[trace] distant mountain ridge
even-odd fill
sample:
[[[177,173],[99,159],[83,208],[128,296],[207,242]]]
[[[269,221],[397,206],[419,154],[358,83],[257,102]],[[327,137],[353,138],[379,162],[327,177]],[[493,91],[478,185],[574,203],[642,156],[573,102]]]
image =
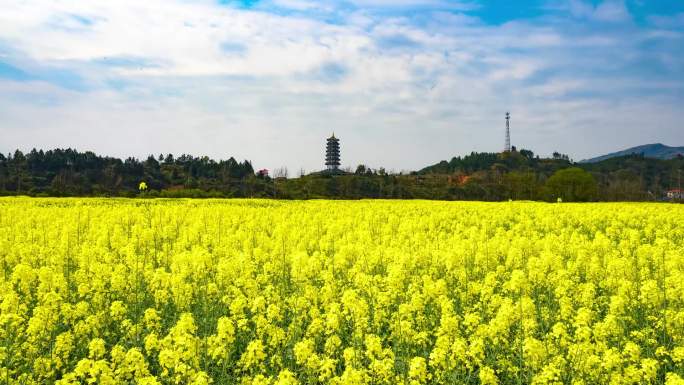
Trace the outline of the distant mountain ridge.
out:
[[[580,163],[596,163],[607,159],[629,155],[636,154],[643,154],[643,157],[659,159],[673,159],[679,154],[684,155],[684,147],[673,147],[665,145],[661,143],[654,144],[650,144],[633,147],[628,149],[580,161]]]

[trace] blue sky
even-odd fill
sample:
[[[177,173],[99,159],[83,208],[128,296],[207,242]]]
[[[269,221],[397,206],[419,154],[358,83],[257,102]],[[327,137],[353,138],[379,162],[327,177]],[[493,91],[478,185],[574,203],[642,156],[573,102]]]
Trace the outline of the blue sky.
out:
[[[354,167],[360,163],[397,170],[410,170],[472,151],[499,151],[503,145],[504,112],[512,112],[512,143],[544,155],[560,150],[576,160],[645,143],[684,145],[681,108],[684,103],[684,0],[532,0],[528,1],[368,0],[251,0],[247,1],[125,0],[114,2],[29,0],[2,4],[0,28],[0,150],[70,147],[116,156],[180,153],[251,159],[258,168],[288,167],[291,174],[322,168],[323,141],[333,130],[342,141],[343,165]]]

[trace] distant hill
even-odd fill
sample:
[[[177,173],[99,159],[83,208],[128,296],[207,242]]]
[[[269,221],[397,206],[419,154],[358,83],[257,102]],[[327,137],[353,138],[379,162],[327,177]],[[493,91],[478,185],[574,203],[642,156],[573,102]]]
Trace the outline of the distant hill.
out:
[[[589,159],[583,160],[579,163],[595,163],[612,158],[636,154],[643,154],[643,156],[647,158],[662,159],[666,160],[675,158],[679,154],[684,155],[684,147],[672,147],[659,143],[654,144],[648,144],[639,146],[597,157]]]

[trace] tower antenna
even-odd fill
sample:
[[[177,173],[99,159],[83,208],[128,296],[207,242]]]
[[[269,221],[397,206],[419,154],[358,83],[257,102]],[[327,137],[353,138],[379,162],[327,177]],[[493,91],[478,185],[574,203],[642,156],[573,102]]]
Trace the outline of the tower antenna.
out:
[[[504,152],[510,152],[511,150],[510,135],[510,112],[506,112],[506,118],[505,116],[506,122],[506,130],[505,143],[505,147]]]

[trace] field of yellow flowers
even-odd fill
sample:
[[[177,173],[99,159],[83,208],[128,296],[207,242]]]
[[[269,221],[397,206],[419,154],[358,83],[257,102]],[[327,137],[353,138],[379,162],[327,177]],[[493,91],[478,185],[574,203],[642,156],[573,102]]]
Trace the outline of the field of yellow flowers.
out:
[[[661,204],[469,203],[406,201],[363,201],[165,200],[1,198],[0,209],[0,384],[279,384],[485,384],[682,384],[684,376],[684,206]]]

